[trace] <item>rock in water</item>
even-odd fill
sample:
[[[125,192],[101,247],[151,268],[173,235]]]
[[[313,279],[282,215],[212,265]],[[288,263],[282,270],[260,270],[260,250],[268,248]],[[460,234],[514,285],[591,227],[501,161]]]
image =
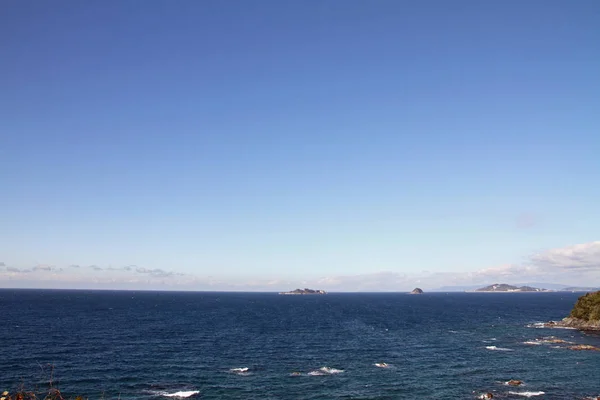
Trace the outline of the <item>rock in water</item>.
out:
[[[600,351],[600,348],[599,348],[595,346],[583,344],[579,344],[577,345],[569,346],[568,348],[572,350],[585,350]]]
[[[411,292],[411,294],[423,294],[423,290],[417,287],[418,288],[413,289]]]

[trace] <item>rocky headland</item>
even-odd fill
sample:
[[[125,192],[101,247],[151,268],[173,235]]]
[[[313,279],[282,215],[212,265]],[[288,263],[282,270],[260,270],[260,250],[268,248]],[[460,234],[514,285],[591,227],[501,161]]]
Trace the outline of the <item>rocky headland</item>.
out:
[[[587,331],[600,331],[600,291],[596,292],[588,293],[580,297],[579,298],[573,308],[569,316],[560,321],[549,321],[543,325],[550,328],[569,328]]]

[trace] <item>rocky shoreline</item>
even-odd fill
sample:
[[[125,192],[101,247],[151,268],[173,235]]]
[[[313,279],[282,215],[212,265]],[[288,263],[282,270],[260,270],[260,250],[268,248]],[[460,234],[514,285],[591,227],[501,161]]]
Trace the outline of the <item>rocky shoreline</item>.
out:
[[[600,321],[593,321],[593,322],[571,317],[567,317],[560,321],[549,321],[544,323],[544,327],[549,328],[558,328],[575,329],[583,331],[600,331]]]

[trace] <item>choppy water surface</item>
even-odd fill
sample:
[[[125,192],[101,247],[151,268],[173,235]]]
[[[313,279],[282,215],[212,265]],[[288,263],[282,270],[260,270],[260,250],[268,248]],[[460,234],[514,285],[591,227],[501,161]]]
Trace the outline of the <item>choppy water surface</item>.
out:
[[[0,290],[0,389],[46,387],[50,378],[66,394],[84,394],[90,398],[153,399],[165,398],[240,399],[473,399],[485,392],[494,393],[494,398],[579,399],[600,394],[600,352],[570,350],[559,340],[600,346],[600,337],[571,330],[534,328],[536,322],[560,319],[570,311],[579,294],[565,293],[525,293],[503,294],[480,293],[384,294],[330,294],[322,296],[280,296],[275,294]],[[524,386],[514,388],[504,384],[510,379],[524,380]]]

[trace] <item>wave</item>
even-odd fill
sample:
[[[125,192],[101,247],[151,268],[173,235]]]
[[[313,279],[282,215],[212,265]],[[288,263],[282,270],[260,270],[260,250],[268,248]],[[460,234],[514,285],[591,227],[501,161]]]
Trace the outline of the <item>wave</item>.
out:
[[[239,367],[237,368],[232,368],[228,371],[231,373],[241,376],[246,376],[251,375],[251,372],[249,372],[249,368],[247,367]]]
[[[529,328],[542,329],[562,329],[573,330],[577,328],[565,326],[560,326],[554,325],[550,326],[549,327],[548,322],[535,322],[533,323],[528,324],[525,326]]]
[[[376,363],[372,365],[376,366],[374,367],[383,368],[389,368],[391,365],[387,363]]]
[[[327,374],[319,370],[313,370],[315,371],[311,371],[306,375],[313,376],[322,376],[327,375]]]
[[[317,370],[312,371],[308,373],[308,375],[313,376],[320,376],[337,374],[342,373],[345,371],[343,370],[334,368],[326,367],[322,367]]]
[[[531,323],[526,325],[526,327],[531,328],[541,329],[542,328],[546,328],[546,323],[542,322],[534,322],[536,323]]]
[[[518,392],[510,391],[507,393],[514,395],[522,396],[527,397],[531,397],[543,395],[546,393],[542,391],[532,392],[527,391],[525,392]]]
[[[200,393],[197,389],[192,391],[180,391],[172,393],[165,393],[167,392],[160,393],[160,395],[165,397],[180,398],[188,398]]]
[[[505,348],[494,346],[486,346],[485,348],[489,350],[496,351],[515,351],[512,349]]]
[[[574,342],[569,341],[552,336],[547,336],[549,337],[544,337],[540,339],[540,338],[533,340],[524,341],[523,344],[530,345],[557,344],[562,344],[564,345],[569,344],[573,344]]]

